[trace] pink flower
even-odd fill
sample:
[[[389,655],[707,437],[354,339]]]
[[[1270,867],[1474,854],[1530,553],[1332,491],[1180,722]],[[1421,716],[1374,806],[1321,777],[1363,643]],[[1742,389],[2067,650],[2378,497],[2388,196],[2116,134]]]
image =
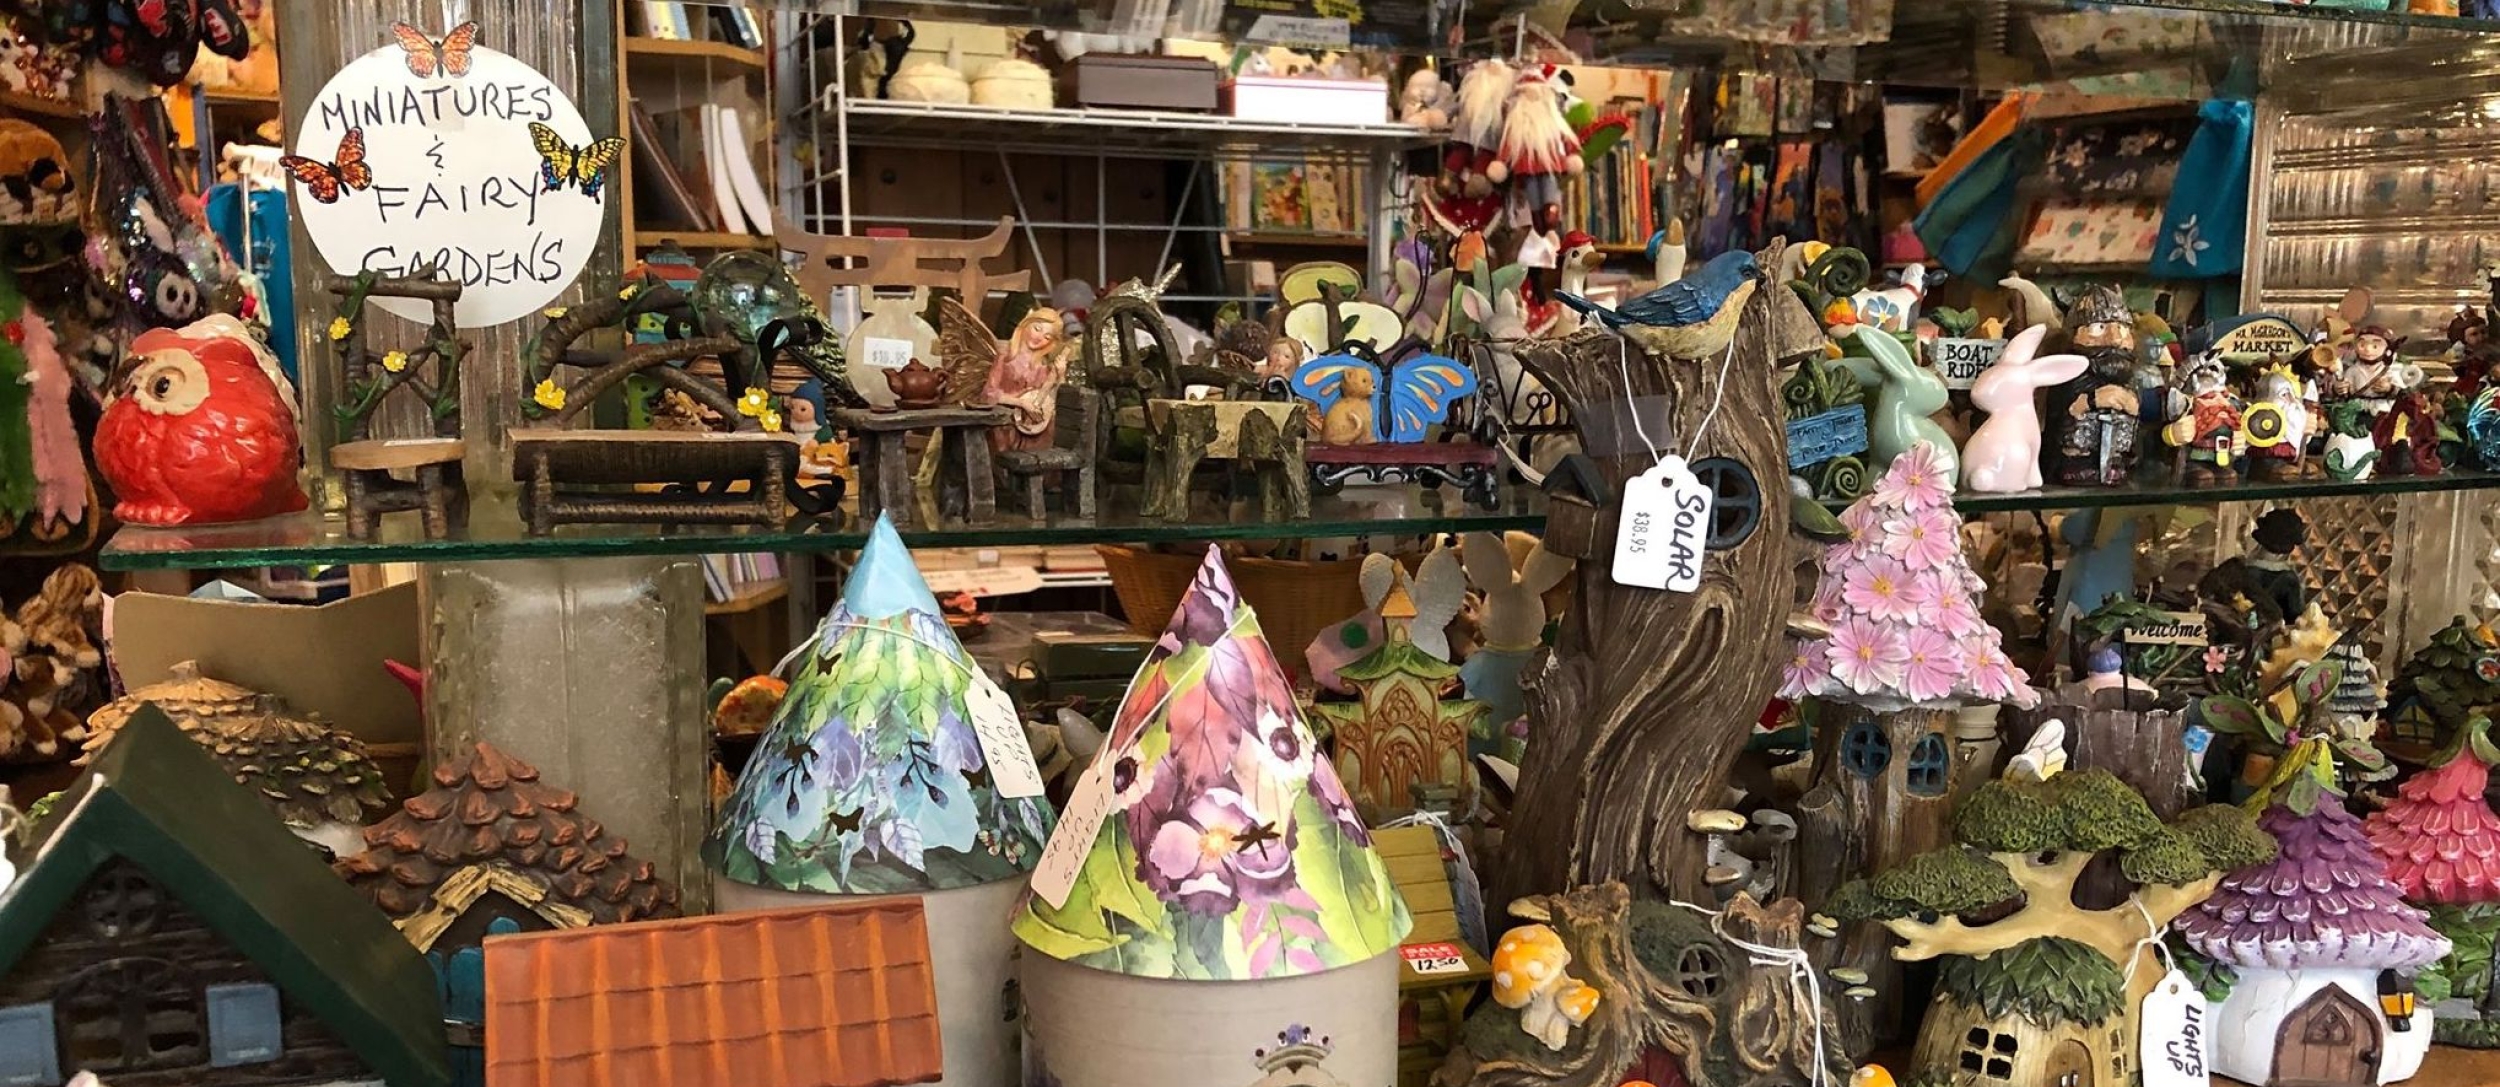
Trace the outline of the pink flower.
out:
[[[1985,625],[1958,578],[1944,577],[1927,581],[1929,606],[1926,618],[1937,628],[1953,638],[1964,638],[1979,632]]]
[[[2035,703],[2038,696],[2028,687],[2028,677],[2004,655],[1990,632],[1964,639],[1962,646],[1968,669],[1968,678],[1971,689],[1981,697],[1994,701],[2008,702],[2026,708]]]
[[[1849,507],[1840,517],[1841,523],[1849,531],[1851,543],[1874,538],[1881,532],[1884,521],[1884,512],[1870,501],[1860,500]]]
[[[1799,640],[1792,642],[1793,657],[1783,668],[1783,679],[1779,694],[1780,698],[1792,701],[1816,694],[1831,675],[1826,645],[1818,640]]]
[[[1907,659],[1906,647],[1898,630],[1861,618],[1851,618],[1835,627],[1826,649],[1833,677],[1852,691],[1861,694],[1892,693],[1900,682]]]
[[[1839,587],[1825,578],[1825,583],[1818,589],[1811,606],[1811,614],[1818,620],[1826,624],[1835,624],[1845,618],[1847,614]]]
[[[1923,591],[1907,568],[1897,562],[1877,556],[1869,556],[1864,562],[1849,569],[1843,580],[1843,600],[1850,609],[1879,621],[1892,622],[1913,622],[1927,601]]]
[[[2231,653],[2223,646],[2208,646],[2204,651],[2202,657],[2203,670],[2209,674],[2219,674],[2227,668],[2231,660]]]
[[[1943,569],[1959,555],[1959,519],[1950,509],[1931,509],[1887,520],[1884,524],[1881,547],[1885,554],[1901,562],[1911,570]]]
[[[1902,693],[1915,702],[1930,702],[1951,696],[1963,664],[1961,651],[1954,638],[1933,627],[1919,626],[1910,629],[1904,639],[1907,661],[1903,670]]]
[[[1878,484],[1874,497],[1877,504],[1914,512],[1950,506],[1951,484],[1947,468],[1933,444],[1921,441],[1896,457]]]

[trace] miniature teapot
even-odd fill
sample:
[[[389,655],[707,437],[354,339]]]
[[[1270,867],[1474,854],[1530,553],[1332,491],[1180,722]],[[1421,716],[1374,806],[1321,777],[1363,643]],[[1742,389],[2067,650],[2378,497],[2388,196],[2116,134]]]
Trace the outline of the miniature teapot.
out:
[[[897,407],[905,409],[925,409],[940,406],[947,381],[944,372],[926,365],[915,356],[903,367],[886,371],[884,376],[887,386],[894,394]]]

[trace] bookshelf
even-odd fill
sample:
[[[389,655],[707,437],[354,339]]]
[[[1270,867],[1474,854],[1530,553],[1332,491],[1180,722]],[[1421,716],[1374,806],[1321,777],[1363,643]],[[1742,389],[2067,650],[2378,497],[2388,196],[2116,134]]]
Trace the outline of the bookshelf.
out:
[[[714,194],[715,181],[700,119],[705,104],[718,104],[739,114],[748,154],[768,196],[775,191],[776,137],[768,18],[754,18],[755,45],[720,38],[737,32],[724,9],[684,4],[652,4],[639,0],[617,0],[619,118],[630,149],[613,169],[614,195],[622,221],[623,261],[630,266],[664,244],[672,243],[698,258],[734,250],[768,250],[773,243],[767,232],[723,231]],[[664,163],[668,177],[649,176],[655,161]],[[676,36],[656,38],[652,30]]]

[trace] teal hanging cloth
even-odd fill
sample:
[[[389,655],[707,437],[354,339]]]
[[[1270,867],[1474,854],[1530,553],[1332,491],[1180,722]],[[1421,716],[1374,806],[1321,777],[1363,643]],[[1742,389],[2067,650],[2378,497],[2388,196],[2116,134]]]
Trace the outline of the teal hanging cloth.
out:
[[[2038,169],[2045,140],[2035,129],[2024,127],[1982,153],[1940,190],[1914,221],[1913,228],[1928,252],[1955,276],[1991,283],[2010,272],[2020,226],[2014,222],[2020,180]]]
[[[2216,99],[2204,103],[2199,111],[2200,122],[2183,155],[2174,189],[2167,206],[2149,270],[2153,276],[2166,279],[2199,279],[2239,274],[2244,262],[2253,134],[2253,107],[2249,101]]]

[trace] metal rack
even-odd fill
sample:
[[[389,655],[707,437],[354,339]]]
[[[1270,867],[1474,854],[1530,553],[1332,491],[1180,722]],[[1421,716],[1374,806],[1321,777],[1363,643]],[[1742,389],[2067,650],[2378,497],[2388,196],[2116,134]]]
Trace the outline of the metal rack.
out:
[[[849,234],[870,226],[929,228],[967,236],[991,227],[996,219],[865,214],[858,208],[852,172],[858,148],[893,148],[995,154],[1013,200],[1021,237],[1048,282],[1075,270],[1049,267],[1039,237],[1044,230],[1094,235],[1094,282],[1103,285],[1164,267],[1184,235],[1243,233],[1222,223],[1189,223],[1191,199],[1199,185],[1220,186],[1213,163],[1251,159],[1298,159],[1357,164],[1366,167],[1367,189],[1355,220],[1369,225],[1394,220],[1400,212],[1398,159],[1404,151],[1431,144],[1432,138],[1402,123],[1287,123],[1168,111],[1068,108],[1041,110],[858,99],[848,94],[847,50],[830,49],[830,66],[809,45],[815,24],[830,20],[835,41],[843,41],[845,16],[792,16],[779,80],[787,129],[803,152],[796,169],[784,174],[783,206],[809,232]],[[1093,161],[1096,206],[1093,219],[1047,219],[1031,214],[1007,157],[1014,154]],[[1117,221],[1111,215],[1107,183],[1117,171],[1140,161],[1185,163],[1189,166],[1166,221]],[[1386,275],[1393,235],[1388,229],[1356,232],[1285,234],[1286,241],[1363,243],[1373,276]],[[1161,234],[1161,256],[1151,267],[1112,269],[1109,248],[1114,234]],[[1167,302],[1258,301],[1244,295],[1172,293]]]

